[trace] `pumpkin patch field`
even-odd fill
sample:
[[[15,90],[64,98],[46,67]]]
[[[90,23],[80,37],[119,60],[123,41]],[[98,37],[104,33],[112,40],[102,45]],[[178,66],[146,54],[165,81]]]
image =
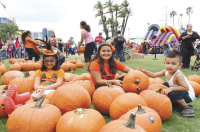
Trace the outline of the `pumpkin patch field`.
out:
[[[26,114],[26,119],[32,117],[36,118],[30,122],[38,126],[38,122],[44,123],[45,125],[40,124],[40,127],[44,126],[49,130],[55,130],[58,132],[70,131],[71,132],[82,131],[99,132],[107,132],[112,131],[119,132],[123,130],[129,132],[160,132],[199,132],[200,128],[199,124],[200,120],[200,95],[200,74],[196,69],[192,70],[186,69],[180,69],[188,79],[191,85],[193,86],[197,99],[193,102],[189,104],[193,106],[195,110],[195,117],[181,117],[180,112],[181,110],[178,106],[172,107],[169,98],[162,94],[162,89],[168,88],[161,84],[167,79],[164,77],[154,79],[146,77],[145,75],[138,71],[131,71],[134,73],[128,73],[124,79],[123,84],[124,88],[123,88],[109,84],[95,91],[95,87],[90,81],[90,77],[88,72],[82,72],[86,68],[83,62],[83,56],[69,56],[61,67],[65,72],[66,83],[69,87],[67,88],[63,86],[59,87],[55,92],[48,94],[41,106],[52,112],[46,114],[44,109],[32,109],[32,99],[26,102],[27,105],[22,106],[8,119],[0,107],[0,132],[7,132],[6,127],[10,126],[8,131],[18,131],[14,128],[10,127],[18,121],[20,126],[20,122],[19,120],[25,119],[25,116],[19,116],[20,111],[24,111],[24,115]],[[1,77],[0,86],[0,92],[3,90],[2,85],[15,84],[19,87],[18,94],[32,91],[29,86],[33,84],[35,70],[40,68],[41,62],[34,63],[29,61],[25,63],[15,60],[12,65],[9,60],[5,60],[4,64],[0,64]],[[146,69],[155,73],[164,69],[164,61],[165,59],[163,55],[157,55],[158,60],[153,60],[154,56],[148,55],[143,59],[137,59],[127,60],[124,64],[135,70],[137,67],[148,68]],[[45,113],[37,118],[37,114],[33,115],[40,110]],[[117,78],[124,73],[118,72],[116,76]],[[24,126],[23,121],[21,123],[24,129],[28,129],[28,126]],[[191,65],[194,63],[195,57],[192,57]],[[60,110],[63,114],[60,118]],[[74,75],[70,72],[74,70]],[[49,116],[49,121],[45,119]],[[51,127],[46,126],[51,123]],[[48,104],[50,101],[53,105]],[[36,112],[30,113],[31,110]],[[31,129],[35,130],[38,128],[33,128]],[[73,88],[76,87],[76,92]],[[156,88],[157,92],[151,90],[155,90]],[[17,72],[13,70],[19,70]],[[30,72],[24,72],[26,71],[32,71]],[[133,83],[130,83],[130,79]],[[16,79],[12,78],[19,77]]]

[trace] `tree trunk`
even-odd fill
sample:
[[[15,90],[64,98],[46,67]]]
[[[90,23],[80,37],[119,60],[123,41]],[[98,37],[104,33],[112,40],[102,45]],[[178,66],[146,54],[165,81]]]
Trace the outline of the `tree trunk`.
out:
[[[112,35],[113,38],[114,36],[114,20],[113,11],[111,9],[111,13],[113,22],[111,25]]]
[[[125,21],[125,17],[123,17],[123,20],[121,28],[121,32],[123,32],[124,28]]]
[[[118,25],[117,18],[117,14],[118,14],[116,10],[116,14],[115,18],[116,16],[115,23],[116,23],[115,28],[115,34],[117,31],[117,27],[118,27],[117,23]]]
[[[190,12],[189,15],[189,19],[188,24],[190,24]]]
[[[127,16],[124,28],[122,35],[124,35],[127,24],[129,16],[128,14]]]
[[[103,18],[103,11],[100,11],[101,19],[103,23],[104,32],[105,32],[107,38],[108,36],[108,31]]]
[[[174,15],[173,17],[173,27],[174,25]]]

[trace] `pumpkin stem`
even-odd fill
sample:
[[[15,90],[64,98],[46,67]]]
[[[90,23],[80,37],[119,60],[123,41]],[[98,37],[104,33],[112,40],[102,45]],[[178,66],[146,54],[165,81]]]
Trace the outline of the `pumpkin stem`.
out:
[[[163,91],[163,89],[161,88],[156,92],[161,94]]]
[[[138,86],[137,91],[141,92],[142,91],[141,88],[140,89]]]
[[[26,71],[24,75],[24,78],[28,78],[30,76],[29,71]]]
[[[84,114],[85,113],[85,109],[81,108],[79,108],[75,110],[75,113],[78,114]]]
[[[113,88],[113,85],[109,82],[106,83],[106,84],[109,88]]]
[[[4,90],[8,90],[8,85],[7,85],[2,89]]]
[[[134,83],[136,83],[138,85],[140,82],[139,78],[138,80],[137,78]]]
[[[36,100],[35,106],[34,106],[30,108],[41,109],[41,106],[46,96],[42,96],[37,102]]]
[[[144,111],[146,110],[142,108],[140,103],[138,106],[138,109],[136,113],[138,114],[142,114],[147,113]]]
[[[124,124],[124,126],[132,129],[135,129],[135,121],[136,113],[135,112],[131,112],[128,122]]]

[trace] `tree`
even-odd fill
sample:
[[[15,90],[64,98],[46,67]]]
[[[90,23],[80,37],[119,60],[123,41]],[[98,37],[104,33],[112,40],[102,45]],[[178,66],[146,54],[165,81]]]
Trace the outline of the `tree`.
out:
[[[1,1],[1,0],[0,1],[0,3],[5,9],[6,7]]]
[[[73,39],[75,38],[71,37],[70,38],[68,41],[68,43],[72,44],[71,43],[75,41]]]
[[[119,24],[118,19],[117,21],[118,15],[119,10],[120,12],[120,6],[117,4],[116,3],[113,7],[113,11],[115,12],[115,29],[114,34],[116,34]]]
[[[7,39],[8,41],[8,33],[4,32],[1,30],[0,31],[0,39],[1,37],[3,41],[6,42]]]
[[[173,27],[174,25],[174,16],[178,14],[173,10],[170,14],[170,16],[173,20]]]
[[[95,10],[97,10],[97,15],[96,13],[95,17],[99,17],[100,15],[102,22],[102,26],[103,24],[104,31],[106,35],[107,38],[108,36],[108,30],[104,20],[105,16],[104,18],[103,8],[104,9],[102,4],[101,1],[98,1],[94,7],[92,8]]]
[[[18,32],[16,31],[19,31],[18,26],[16,24],[12,23],[8,24],[1,24],[0,27],[2,32],[7,33],[8,33],[8,36],[11,37],[13,35],[18,35]]]
[[[188,25],[190,22],[190,15],[192,14],[193,10],[193,8],[192,7],[188,7],[186,10],[186,14],[189,16]]]

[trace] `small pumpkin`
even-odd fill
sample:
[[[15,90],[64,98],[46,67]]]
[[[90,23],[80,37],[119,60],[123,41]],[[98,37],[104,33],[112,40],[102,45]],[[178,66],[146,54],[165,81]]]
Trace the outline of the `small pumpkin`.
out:
[[[19,61],[24,63],[26,61],[23,59],[19,59]]]
[[[160,78],[149,78],[149,85],[154,84],[163,84],[165,82]]]
[[[15,59],[9,59],[9,63],[13,64],[12,63],[12,61]]]
[[[60,68],[64,70],[65,72],[68,71],[68,64],[64,63],[63,63]]]
[[[48,104],[42,104],[43,100],[44,102],[45,97],[43,97],[35,103],[28,104],[18,107],[10,116],[7,121],[7,126],[6,124],[7,132],[12,132],[16,131],[21,132],[54,132],[56,129],[56,125],[61,116],[58,108],[52,105]]]
[[[10,66],[10,71],[17,70],[17,71],[21,71],[21,66],[18,64],[14,64]]]
[[[85,75],[81,75],[76,77],[71,81],[76,82],[74,81],[85,80],[91,80],[90,77],[90,76]]]
[[[17,59],[13,59],[12,61],[12,65],[13,64],[18,61]]]
[[[4,66],[7,70],[7,66],[3,63],[1,63],[0,66]]]
[[[99,88],[94,92],[92,101],[93,103],[94,108],[100,112],[104,114],[110,115],[109,114],[109,110],[112,103],[118,96],[125,93],[123,89],[119,86],[113,85],[110,83],[106,84],[109,86],[103,86]]]
[[[101,132],[147,132],[144,129],[135,123],[136,114],[132,112],[130,115],[129,119],[125,121],[126,120],[118,120],[112,121],[105,125],[100,131]]]
[[[68,112],[62,116],[59,120],[57,124],[56,131],[57,132],[99,132],[101,129],[106,123],[103,116],[97,111],[92,109],[88,109],[78,108],[78,109]],[[77,125],[78,124],[80,125]]]
[[[76,65],[71,63],[67,63],[68,67],[68,69],[70,72],[73,68],[74,72],[76,69]]]
[[[2,76],[1,81],[2,85],[8,85],[12,79],[19,77],[24,77],[24,74],[20,71],[9,71],[7,72]]]
[[[190,85],[193,87],[195,94],[196,97],[200,95],[200,84],[196,82],[192,81],[189,81]]]
[[[162,93],[162,89],[163,88],[159,89],[160,90],[156,92],[151,90],[146,90],[140,93],[139,95],[144,98],[144,99],[148,105],[148,107],[156,111],[159,115],[162,121],[165,121],[166,120],[171,116],[172,112],[172,105],[170,99],[165,95],[160,93]]]
[[[3,76],[7,71],[6,67],[2,64],[0,64],[0,71]]]
[[[135,112],[136,114],[136,116],[135,123],[142,127],[146,132],[161,132],[162,126],[162,122],[159,115],[158,116],[157,112],[150,108],[144,106],[138,105],[139,106],[129,111],[125,114],[120,117],[119,119],[124,120],[128,120],[131,113],[131,112]]]
[[[159,90],[160,88],[165,89],[169,88],[164,85],[160,84],[152,84],[150,85],[149,86],[147,90]]]
[[[186,78],[190,81],[193,81],[199,83],[200,85],[200,76],[196,75],[191,75]]]
[[[6,96],[7,95],[1,92],[0,95],[0,118],[5,117],[7,117],[7,113],[5,112],[1,106],[2,106],[2,102],[3,100]]]
[[[33,66],[32,61],[26,61],[28,62],[24,62],[21,66],[21,67],[23,71],[29,71],[34,70],[34,64]]]
[[[77,68],[83,68],[84,66],[85,65],[81,62],[77,62],[76,65]]]
[[[71,70],[71,73],[65,73],[65,79],[67,82],[71,81],[76,77],[80,75],[74,74],[74,72],[75,71]]]
[[[41,68],[41,64],[37,62],[35,63],[33,63],[34,70],[39,70]]]
[[[147,89],[149,85],[149,80],[147,76],[143,73],[139,71],[135,70],[132,70],[128,72],[125,76],[122,83],[123,84],[123,88],[125,91],[126,92],[130,92],[137,93],[137,94],[141,92],[142,91]]]
[[[77,64],[75,63],[80,62],[80,60],[76,58],[76,59],[73,60],[73,64]]]
[[[57,89],[54,93],[51,100],[51,104],[52,104],[59,108],[63,114],[69,111],[76,110],[74,109],[81,108],[90,108],[91,100],[89,93],[83,87],[79,85],[73,84],[68,84],[61,86],[57,88]]]
[[[148,106],[145,100],[140,96],[134,93],[124,93],[126,94],[119,95],[112,103],[110,107],[109,113],[110,111],[110,116],[113,120],[118,119],[124,114],[129,111],[129,110],[134,108],[138,106],[140,103],[143,106]]]
[[[84,53],[85,49],[85,46],[80,46],[79,51],[79,53]]]

